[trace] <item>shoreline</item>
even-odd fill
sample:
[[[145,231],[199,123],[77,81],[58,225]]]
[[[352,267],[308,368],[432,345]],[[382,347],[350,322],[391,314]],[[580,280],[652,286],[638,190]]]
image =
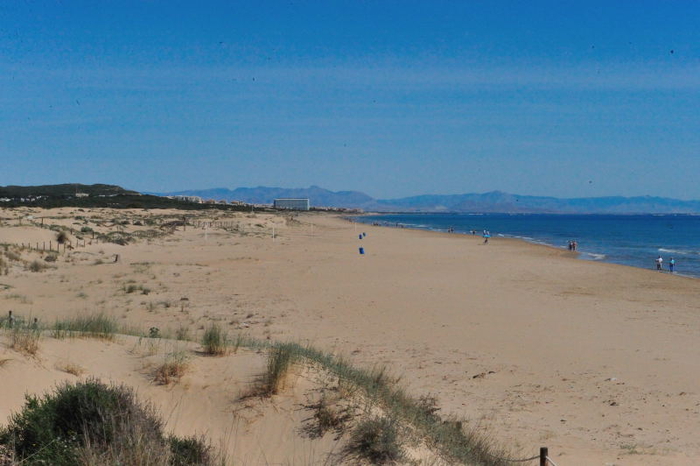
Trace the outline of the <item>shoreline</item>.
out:
[[[492,235],[491,240],[495,238],[520,241],[527,244],[547,247],[565,253],[571,257],[582,261],[603,263],[607,264],[633,268],[639,270],[645,270],[659,272],[652,267],[643,267],[627,263],[623,263],[606,260],[608,254],[585,251],[568,251],[564,247],[542,240],[522,236],[499,233],[496,235]],[[482,236],[478,233],[474,235],[464,231],[459,231],[449,232],[443,229],[435,229],[427,227],[412,226],[405,224],[398,223],[403,226],[392,226],[389,222],[379,223],[375,225],[367,222],[360,221],[356,223],[394,229],[404,229],[465,236],[481,238]],[[672,272],[665,269],[662,272],[669,275],[696,280],[700,279],[700,275],[696,275],[680,273],[676,271]],[[380,216],[386,214],[380,213],[372,213],[370,214],[362,214],[354,216],[345,216],[339,217],[352,222],[351,218],[360,217]],[[401,215],[413,215],[416,213],[406,213]],[[561,214],[564,215],[575,215],[573,214]],[[592,258],[587,258],[583,256],[589,256]],[[593,215],[603,215],[601,214],[590,214]],[[530,214],[520,214],[523,215],[532,215]]]

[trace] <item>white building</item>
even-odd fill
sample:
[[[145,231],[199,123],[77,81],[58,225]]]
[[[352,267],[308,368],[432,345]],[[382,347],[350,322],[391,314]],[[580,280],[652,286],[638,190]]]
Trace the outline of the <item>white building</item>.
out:
[[[168,196],[169,198],[181,201],[201,204],[203,201],[201,197],[197,196],[196,196],[174,195],[176,196]]]
[[[309,199],[275,199],[273,204],[274,208],[278,209],[299,210],[309,210],[310,208]]]

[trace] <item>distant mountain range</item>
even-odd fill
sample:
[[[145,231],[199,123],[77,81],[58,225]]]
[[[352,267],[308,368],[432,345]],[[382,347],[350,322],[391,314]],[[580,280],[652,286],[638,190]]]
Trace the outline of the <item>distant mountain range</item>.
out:
[[[627,197],[570,198],[566,199],[552,197],[526,196],[496,191],[491,192],[448,195],[424,195],[394,199],[375,199],[364,193],[356,191],[341,191],[335,192],[316,186],[296,189],[272,187],[240,188],[232,190],[222,188],[181,191],[159,195],[174,195],[197,196],[207,199],[226,200],[236,200],[254,204],[271,204],[275,198],[309,198],[312,206],[319,207],[331,207],[360,208],[366,211],[389,212],[458,212],[471,213],[604,213],[613,214],[658,213],[700,214],[700,201],[688,201],[651,196]]]

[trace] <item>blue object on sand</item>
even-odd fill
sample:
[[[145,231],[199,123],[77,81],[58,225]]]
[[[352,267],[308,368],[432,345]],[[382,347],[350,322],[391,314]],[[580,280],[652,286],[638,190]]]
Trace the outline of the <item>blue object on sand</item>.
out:
[[[359,249],[359,254],[363,255],[365,254],[364,249],[365,248],[361,247]]]
[[[363,239],[363,235],[361,234],[358,235],[360,240]]]

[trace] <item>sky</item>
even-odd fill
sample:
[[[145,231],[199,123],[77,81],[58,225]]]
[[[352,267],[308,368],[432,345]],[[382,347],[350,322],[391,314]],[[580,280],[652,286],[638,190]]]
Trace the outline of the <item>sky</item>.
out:
[[[517,194],[574,197],[650,195],[700,200],[700,2],[692,1],[413,1],[154,1],[25,1],[5,0],[0,3],[0,184],[108,183],[147,192],[264,186],[301,187],[316,185],[333,190],[358,190],[380,199],[423,194],[453,194],[499,190]]]

